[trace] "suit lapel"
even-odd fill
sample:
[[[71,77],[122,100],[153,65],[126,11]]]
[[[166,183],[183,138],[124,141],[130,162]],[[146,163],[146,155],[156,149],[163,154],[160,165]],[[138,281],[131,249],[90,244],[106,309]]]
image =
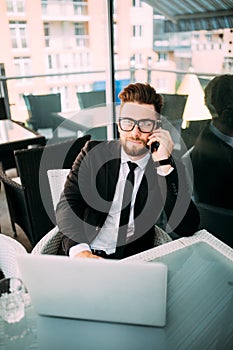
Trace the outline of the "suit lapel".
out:
[[[120,144],[117,140],[117,142],[112,142],[108,144],[108,150],[106,154],[106,160],[104,164],[102,166],[98,174],[97,179],[97,187],[100,194],[102,198],[109,202],[112,202],[114,196],[117,183],[119,177],[120,163]]]

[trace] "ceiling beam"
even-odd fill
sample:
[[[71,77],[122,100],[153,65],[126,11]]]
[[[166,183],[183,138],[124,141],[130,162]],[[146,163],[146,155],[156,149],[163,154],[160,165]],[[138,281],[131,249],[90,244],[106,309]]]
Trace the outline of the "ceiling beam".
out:
[[[205,12],[201,12],[189,14],[176,15],[173,17],[177,20],[188,19],[199,19],[213,17],[211,18],[217,17],[221,17],[228,16],[226,17],[233,16],[233,10],[228,10],[226,11],[217,11]]]

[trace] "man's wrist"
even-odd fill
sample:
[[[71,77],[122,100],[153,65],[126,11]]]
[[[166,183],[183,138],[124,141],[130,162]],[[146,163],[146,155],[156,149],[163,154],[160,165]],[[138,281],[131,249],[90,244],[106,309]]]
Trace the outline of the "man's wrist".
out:
[[[169,156],[168,158],[157,161],[154,161],[154,166],[157,168],[161,166],[168,165],[172,166],[173,168],[174,166],[174,161],[172,157],[173,156]]]
[[[76,256],[78,254],[84,251],[90,251],[91,253],[91,250],[88,244],[84,243],[80,244],[78,244],[70,248],[69,252],[69,256],[72,258]]]

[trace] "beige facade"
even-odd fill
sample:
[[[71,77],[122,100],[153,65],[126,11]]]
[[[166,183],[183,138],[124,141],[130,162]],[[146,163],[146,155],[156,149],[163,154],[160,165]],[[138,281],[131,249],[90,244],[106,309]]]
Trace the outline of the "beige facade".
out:
[[[27,117],[27,110],[22,96],[29,93],[42,94],[60,92],[62,99],[62,110],[73,110],[79,108],[76,92],[93,89],[96,84],[103,84],[107,76],[107,45],[108,41],[106,0],[96,0],[80,1],[68,0],[64,1],[54,0],[0,0],[0,31],[4,40],[0,40],[0,64],[4,64],[6,77],[53,74],[53,76],[32,78],[12,79],[7,81],[12,118],[24,121]],[[231,30],[224,30],[224,39],[220,40],[217,32],[214,47],[209,44],[209,48],[205,45],[206,33],[200,33],[196,43],[193,40],[185,51],[180,50],[181,41],[174,34],[173,39],[178,42],[173,50],[169,47],[162,53],[154,49],[154,43],[153,22],[154,18],[153,9],[143,2],[128,0],[116,0],[114,4],[114,45],[116,80],[127,80],[132,79],[145,82],[148,78],[148,66],[153,69],[174,71],[183,66],[179,62],[187,62],[184,66],[188,68],[190,62],[195,72],[214,72],[218,74],[224,72],[224,60],[233,35]],[[176,73],[151,71],[151,82],[159,92],[176,92]],[[130,67],[136,70],[133,76],[130,71]],[[59,73],[65,75],[55,76]],[[192,38],[192,33],[187,38]]]

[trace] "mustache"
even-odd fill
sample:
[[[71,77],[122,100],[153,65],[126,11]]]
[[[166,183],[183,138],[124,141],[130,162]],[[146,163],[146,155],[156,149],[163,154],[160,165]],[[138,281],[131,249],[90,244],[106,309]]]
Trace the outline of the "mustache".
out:
[[[145,147],[146,147],[146,143],[147,145],[146,141],[143,140],[137,137],[136,138],[132,137],[128,138],[127,137],[127,141],[138,141],[142,142]]]

